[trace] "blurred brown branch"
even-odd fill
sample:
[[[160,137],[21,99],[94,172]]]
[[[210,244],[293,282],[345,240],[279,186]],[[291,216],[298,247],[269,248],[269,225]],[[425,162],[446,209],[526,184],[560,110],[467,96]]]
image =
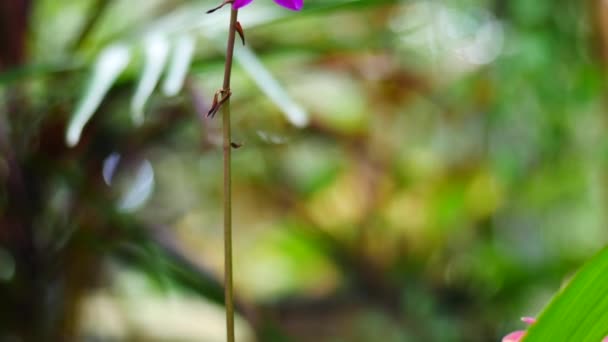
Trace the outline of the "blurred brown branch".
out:
[[[26,37],[31,6],[31,0],[11,0],[0,2],[0,72],[4,71],[10,67],[21,64],[26,54]]]

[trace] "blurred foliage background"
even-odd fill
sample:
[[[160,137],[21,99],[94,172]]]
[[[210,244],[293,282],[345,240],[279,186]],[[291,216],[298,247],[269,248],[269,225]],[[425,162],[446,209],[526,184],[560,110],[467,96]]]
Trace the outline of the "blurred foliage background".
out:
[[[234,152],[235,277],[238,306],[237,334],[240,341],[493,341],[518,326],[518,316],[536,315],[562,282],[608,240],[606,227],[608,143],[604,78],[608,46],[608,6],[606,1],[534,0],[306,0],[303,13],[287,12],[268,0],[259,0],[240,12],[248,46],[238,48],[233,85],[234,135],[244,146]],[[0,2],[0,341],[224,341],[220,122],[204,118],[214,93],[221,85],[227,10],[205,15],[215,0],[12,0]]]

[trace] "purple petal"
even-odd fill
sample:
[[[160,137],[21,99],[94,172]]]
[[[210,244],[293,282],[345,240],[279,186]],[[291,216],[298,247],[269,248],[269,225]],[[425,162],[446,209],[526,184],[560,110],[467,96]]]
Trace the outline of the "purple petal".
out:
[[[525,334],[525,331],[517,331],[505,336],[502,340],[502,342],[518,342],[522,339]]]
[[[303,5],[303,0],[274,0],[276,3],[283,7],[293,10],[298,11],[302,9]]]
[[[534,324],[536,321],[536,319],[532,317],[523,317],[522,316],[521,321],[528,324]]]
[[[233,8],[235,9],[239,9],[251,3],[254,0],[235,0],[233,3]]]

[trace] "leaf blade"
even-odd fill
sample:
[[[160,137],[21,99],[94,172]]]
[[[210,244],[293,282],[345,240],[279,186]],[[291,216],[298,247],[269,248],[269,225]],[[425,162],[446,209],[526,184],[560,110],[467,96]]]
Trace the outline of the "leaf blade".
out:
[[[598,342],[608,334],[608,248],[605,248],[580,269],[567,286],[558,293],[540,315],[538,321],[529,330],[523,342],[563,341]]]

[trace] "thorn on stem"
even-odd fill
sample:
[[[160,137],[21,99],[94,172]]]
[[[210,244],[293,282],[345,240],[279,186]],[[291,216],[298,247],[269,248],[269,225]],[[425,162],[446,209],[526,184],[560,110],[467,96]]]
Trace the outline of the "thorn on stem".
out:
[[[207,114],[208,117],[214,117],[216,113],[220,110],[221,106],[230,98],[231,94],[231,93],[230,89],[219,89],[214,95],[212,105],[210,109]]]
[[[232,148],[237,149],[241,148],[243,145],[242,143],[232,142],[230,143],[232,144],[230,144]]]
[[[239,21],[237,21],[235,27],[236,30],[240,37],[242,41],[242,44],[245,45],[245,37],[243,29]]]

